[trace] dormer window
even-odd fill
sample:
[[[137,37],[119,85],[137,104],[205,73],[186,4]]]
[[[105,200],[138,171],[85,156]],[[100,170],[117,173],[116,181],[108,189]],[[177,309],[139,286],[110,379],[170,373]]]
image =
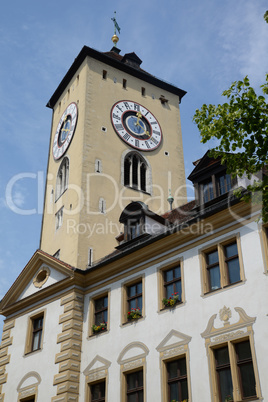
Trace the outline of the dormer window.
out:
[[[141,235],[143,232],[144,220],[141,218],[132,218],[134,219],[129,219],[127,222],[126,228],[127,234],[126,232],[127,241],[134,239]]]
[[[119,249],[129,245],[137,242],[142,241],[151,236],[157,235],[166,231],[170,224],[162,217],[156,214],[149,210],[147,205],[142,202],[132,202],[124,209],[119,219],[119,222],[124,225],[124,238],[120,237],[120,244],[116,247]]]
[[[232,186],[231,176],[228,174],[224,172],[221,173],[217,175],[213,175],[206,181],[202,183],[200,183],[199,188],[200,198],[204,203],[208,202],[217,197],[224,194],[229,192],[231,190]]]
[[[237,184],[237,178],[233,179],[230,174],[227,173],[227,167],[221,164],[221,158],[215,159],[208,156],[208,152],[200,160],[194,163],[195,168],[188,178],[190,180],[193,182],[195,189],[196,203],[200,205],[208,203],[213,201],[218,197],[223,196],[229,192]]]

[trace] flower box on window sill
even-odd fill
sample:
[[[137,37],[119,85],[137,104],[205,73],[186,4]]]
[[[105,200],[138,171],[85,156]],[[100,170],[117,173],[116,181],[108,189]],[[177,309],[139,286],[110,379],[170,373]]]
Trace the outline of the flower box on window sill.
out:
[[[106,331],[107,329],[107,323],[101,323],[97,325],[94,324],[92,327],[93,334],[95,334]]]
[[[132,308],[129,312],[128,310],[127,317],[128,321],[136,320],[142,317],[142,314],[139,308]]]
[[[180,303],[180,298],[178,293],[174,293],[173,295],[172,293],[172,296],[168,298],[164,298],[162,301],[166,308],[167,307],[173,307],[177,304]]]

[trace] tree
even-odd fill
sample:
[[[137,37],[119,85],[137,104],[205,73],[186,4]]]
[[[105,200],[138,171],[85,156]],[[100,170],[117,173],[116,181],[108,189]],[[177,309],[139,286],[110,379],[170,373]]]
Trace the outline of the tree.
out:
[[[267,10],[264,15],[264,18],[267,23],[268,23],[268,10]]]
[[[201,109],[197,109],[192,119],[197,125],[201,135],[201,142],[205,143],[211,139],[217,139],[217,145],[210,152],[210,156],[215,157],[221,157],[222,164],[226,164],[228,173],[235,175],[241,176],[245,174],[250,178],[254,175],[261,173],[260,180],[247,188],[248,192],[241,198],[248,202],[251,198],[258,203],[262,197],[262,211],[261,216],[264,222],[268,222],[268,114],[268,108],[267,97],[264,96],[268,94],[268,73],[265,82],[261,87],[264,95],[257,95],[255,91],[250,85],[248,77],[246,77],[241,81],[234,82],[228,90],[224,91],[222,95],[228,98],[228,102],[221,105],[204,104]],[[237,195],[242,195],[237,190]]]

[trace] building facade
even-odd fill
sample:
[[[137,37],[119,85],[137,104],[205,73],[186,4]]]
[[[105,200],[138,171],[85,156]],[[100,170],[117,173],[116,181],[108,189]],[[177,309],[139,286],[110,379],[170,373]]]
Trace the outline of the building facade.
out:
[[[85,57],[78,57],[79,77],[77,82],[77,65],[70,70],[50,102],[50,106],[54,108],[45,205],[40,250],[37,250],[1,302],[1,313],[6,317],[0,349],[0,401],[11,402],[79,402],[113,401],[128,402],[194,402],[259,401],[268,399],[267,370],[267,353],[268,227],[258,221],[259,207],[239,200],[233,193],[233,187],[245,187],[245,181],[230,179],[220,161],[212,160],[207,154],[197,162],[190,176],[196,190],[196,199],[164,213],[157,203],[159,199],[148,187],[147,167],[151,172],[151,183],[164,188],[167,184],[167,172],[172,169],[172,191],[180,188],[184,181],[178,102],[184,93],[169,87],[170,92],[163,92],[167,84],[150,84],[155,78],[148,75],[150,92],[156,95],[147,99],[148,90],[141,78],[137,55],[126,56],[133,75],[126,75],[121,58],[113,65],[111,60],[118,56],[98,55],[87,47]],[[57,217],[57,211],[64,207],[76,210],[80,195],[73,188],[85,190],[89,169],[99,179],[104,172],[111,172],[117,182],[128,191],[143,197],[131,199],[106,214],[112,222],[120,224],[120,233],[109,237],[106,250],[103,234],[92,236],[92,244],[80,233],[67,233],[67,211]],[[87,200],[99,214],[88,217],[84,205],[71,218],[80,223],[99,223],[104,210],[109,205],[108,189],[104,183],[94,186],[95,194]],[[103,246],[98,259],[87,262],[88,247],[95,252]],[[107,98],[103,98],[99,86],[106,86]],[[89,140],[93,123],[96,139]],[[143,146],[157,147],[149,151],[137,149]],[[130,90],[127,97],[117,93]],[[144,173],[142,157],[147,164]],[[174,149],[180,161],[176,163]],[[103,107],[109,114],[101,113]]]

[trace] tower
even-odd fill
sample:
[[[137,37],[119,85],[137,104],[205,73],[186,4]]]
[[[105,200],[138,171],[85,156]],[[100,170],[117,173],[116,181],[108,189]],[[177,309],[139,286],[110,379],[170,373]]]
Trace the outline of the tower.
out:
[[[122,230],[118,220],[123,208],[132,201],[141,201],[147,204],[151,210],[157,213],[164,213],[168,208],[166,199],[170,189],[175,199],[174,207],[186,203],[185,179],[179,106],[181,99],[185,95],[184,91],[155,77],[140,68],[142,62],[135,53],[120,55],[120,50],[114,46],[110,52],[103,53],[85,46],[79,54],[47,104],[53,110],[43,217],[40,245],[41,249],[76,267],[83,269],[112,251],[117,244],[116,238]]]

